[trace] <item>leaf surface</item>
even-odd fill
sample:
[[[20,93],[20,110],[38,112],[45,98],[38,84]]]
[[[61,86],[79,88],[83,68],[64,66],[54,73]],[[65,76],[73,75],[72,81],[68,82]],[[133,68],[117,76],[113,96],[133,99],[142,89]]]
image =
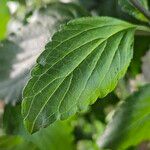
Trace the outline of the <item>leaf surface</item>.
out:
[[[123,76],[131,60],[133,51],[133,39],[135,26],[130,24],[113,18],[105,17],[94,17],[92,18],[88,17],[86,18],[76,19],[70,22],[54,35],[51,42],[47,44],[44,51],[37,60],[37,64],[33,69],[31,75],[32,76],[25,89],[23,94],[24,100],[22,104],[22,112],[24,119],[25,126],[31,133],[37,131],[40,127],[45,127],[59,119],[63,120],[76,113],[77,112],[86,108],[91,104],[95,102],[98,97],[103,97],[113,90],[116,85],[118,80]]]
[[[125,149],[126,149],[130,146],[134,146],[145,140],[149,140],[150,138],[150,133],[149,135],[150,129],[150,84],[147,84],[147,85],[141,88],[140,90],[129,97],[119,106],[114,115],[112,120],[108,125],[104,133],[100,139],[100,146],[104,148],[108,148],[116,150]]]

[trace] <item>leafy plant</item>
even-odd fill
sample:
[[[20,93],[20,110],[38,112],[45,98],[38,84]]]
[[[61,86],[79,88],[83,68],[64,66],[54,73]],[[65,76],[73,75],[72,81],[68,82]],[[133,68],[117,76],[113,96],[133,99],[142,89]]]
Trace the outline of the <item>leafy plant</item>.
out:
[[[150,140],[150,133],[149,129],[150,123],[150,84],[142,71],[142,57],[149,52],[150,38],[150,4],[148,0],[104,0],[85,1],[83,0],[75,0],[65,3],[53,0],[31,0],[15,1],[7,0],[0,4],[0,17],[5,18],[0,29],[0,53],[0,98],[4,100],[5,105],[3,117],[3,126],[2,131],[3,135],[0,139],[0,148],[8,150],[18,149],[53,150],[76,150],[119,149],[135,149],[144,142]],[[9,5],[10,13],[2,11],[8,9]],[[9,15],[11,19],[7,25]]]

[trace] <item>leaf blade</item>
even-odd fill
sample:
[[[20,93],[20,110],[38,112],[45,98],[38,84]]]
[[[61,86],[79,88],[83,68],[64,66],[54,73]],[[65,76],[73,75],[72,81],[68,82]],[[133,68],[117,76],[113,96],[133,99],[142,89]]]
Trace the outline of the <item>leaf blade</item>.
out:
[[[38,59],[36,67],[32,71],[32,78],[28,83],[24,91],[24,100],[22,104],[22,112],[25,124],[30,133],[37,131],[40,127],[44,127],[54,122],[59,119],[64,120],[78,111],[82,110],[94,102],[95,102],[98,97],[103,97],[115,88],[118,79],[124,74],[132,57],[132,50],[133,38],[135,26],[119,20],[107,17],[96,17],[92,18],[82,18],[69,22],[63,29],[56,33],[52,39],[52,42],[47,45],[45,50]],[[120,49],[122,49],[122,57],[120,57]],[[120,66],[118,66],[118,61],[120,58]],[[70,34],[70,28],[73,35]],[[109,28],[110,32],[107,32]],[[113,76],[114,80],[111,79]]]

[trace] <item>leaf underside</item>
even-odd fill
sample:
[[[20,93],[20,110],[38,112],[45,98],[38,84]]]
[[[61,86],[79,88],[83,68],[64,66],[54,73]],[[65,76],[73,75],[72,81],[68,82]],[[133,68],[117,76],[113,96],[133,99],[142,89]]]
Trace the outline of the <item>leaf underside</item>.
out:
[[[102,98],[114,89],[118,81],[125,73],[132,57],[133,49],[133,41],[135,26],[130,24],[113,18],[105,17],[88,17],[86,18],[76,19],[63,26],[61,30],[54,35],[51,42],[46,45],[45,50],[39,57],[35,66],[31,73],[32,77],[24,90],[23,95],[24,99],[22,105],[22,112],[26,128],[32,133],[40,129],[41,127],[45,127],[57,120],[63,120],[81,110],[85,109],[89,105],[95,102],[98,97]]]

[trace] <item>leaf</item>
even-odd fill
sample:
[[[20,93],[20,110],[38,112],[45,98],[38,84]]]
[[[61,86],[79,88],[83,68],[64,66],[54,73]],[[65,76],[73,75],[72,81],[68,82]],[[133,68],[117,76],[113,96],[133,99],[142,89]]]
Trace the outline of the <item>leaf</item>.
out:
[[[4,132],[8,135],[22,135],[26,134],[25,135],[27,134],[24,132],[26,132],[24,128],[21,114],[21,106],[18,104],[14,106],[13,106],[9,104],[5,106],[3,117],[3,128]]]
[[[134,49],[133,58],[130,65],[129,69],[129,73],[133,76],[135,76],[140,73],[141,73],[141,69],[142,63],[141,59],[149,48],[150,46],[150,36],[146,36],[138,35],[140,36],[135,36]]]
[[[82,140],[78,142],[77,145],[77,150],[100,150],[98,146],[95,142],[88,140]]]
[[[16,54],[19,54],[22,50],[18,45],[11,41],[7,40],[4,40],[0,42],[0,54],[1,52],[0,59],[0,98],[5,100],[6,103],[10,101],[10,98],[12,103],[21,97],[21,91],[23,87],[21,88],[22,83],[24,85],[26,80],[25,75],[20,75],[19,77],[15,78],[13,77],[13,73],[15,70],[14,65],[12,64],[16,64]],[[14,84],[17,87],[13,87]]]
[[[73,140],[72,129],[73,129],[69,121],[62,122],[58,121],[60,122],[57,122],[47,128],[42,130],[35,134],[31,135],[30,134],[31,138],[30,140],[35,144],[42,150],[50,150],[48,149],[57,150],[74,150]],[[44,144],[44,148],[43,146]]]
[[[117,96],[112,92],[113,93],[108,94],[107,96],[102,99],[98,99],[91,107],[91,111],[90,114],[92,114],[99,120],[104,123],[106,123],[106,114],[107,116],[106,111],[106,109],[112,107],[116,105],[116,102],[117,104],[119,100]]]
[[[0,138],[0,147],[1,149],[5,148],[9,148],[17,145],[18,143],[19,145],[22,141],[22,139],[20,139],[17,135],[16,137],[12,136],[8,137],[9,136],[3,136],[1,137]],[[9,145],[8,143],[9,140]]]
[[[0,59],[0,81],[2,81],[8,78],[9,78],[9,74],[12,74],[9,72],[11,72],[13,65],[12,67],[13,62],[14,64],[16,59],[15,56],[16,58],[16,53],[18,53],[22,50],[21,49],[18,45],[11,41],[7,40],[2,40],[0,43],[0,54],[1,52]],[[5,52],[7,51],[8,53]]]
[[[25,141],[24,139],[19,136],[4,136],[0,137],[0,149],[3,150],[27,150],[25,149],[34,150],[39,150],[33,143]]]
[[[123,10],[133,16],[137,19],[141,21],[148,22],[150,21],[138,10],[138,9],[134,7],[130,1],[131,0],[118,0],[120,5],[121,5]],[[148,10],[148,0],[138,0],[139,2],[140,3],[141,3],[144,8]]]
[[[1,19],[0,24],[0,40],[4,39],[6,37],[7,25],[8,22],[10,18],[10,15],[6,4],[7,2],[7,0],[0,0],[0,21]]]
[[[19,105],[14,106],[8,105],[6,105],[4,112],[3,120],[4,128],[5,133],[9,135],[18,135],[25,141],[23,146],[26,147],[31,143],[36,146],[39,150],[74,150],[74,146],[73,143],[74,137],[72,133],[73,131],[73,127],[71,124],[71,120],[66,121],[62,122],[57,122],[45,129],[40,130],[38,133],[31,135],[26,131],[23,125],[23,120],[21,114],[21,106]],[[44,144],[44,148],[43,146]]]
[[[118,80],[124,75],[132,57],[132,51],[134,31],[136,26],[130,24],[119,20],[107,17],[96,17],[90,18],[83,18],[71,21],[52,37],[52,41],[46,45],[45,51],[41,54],[37,61],[37,63],[31,73],[32,77],[26,87],[23,94],[24,100],[22,104],[22,112],[25,125],[29,132],[32,133],[40,129],[41,127],[45,127],[59,119],[62,120],[66,119],[77,112],[86,108],[90,104],[94,103],[98,97],[103,97],[113,90],[116,85]]]
[[[108,125],[103,135],[100,139],[100,144],[101,148],[108,148],[117,150],[118,149],[126,149],[130,146],[132,146],[136,145],[145,140],[146,140],[150,139],[149,129],[150,125],[150,84],[148,84],[140,89],[140,90],[129,97],[120,105],[116,111],[112,120]]]
[[[2,41],[0,44],[0,50],[1,54],[0,59],[0,98],[5,100],[6,104],[10,102],[14,104],[16,101],[21,100],[22,96],[22,90],[25,84],[28,80],[30,76],[29,73],[31,69],[35,63],[37,58],[43,49],[48,40],[54,33],[57,29],[60,24],[65,22],[73,18],[75,18],[81,16],[87,15],[86,11],[82,10],[78,5],[74,4],[53,3],[55,4],[48,5],[47,7],[42,8],[33,15],[34,21],[30,21],[26,26],[21,25],[18,30],[17,28],[13,29],[13,27],[18,25],[18,21],[11,21],[11,25],[9,31],[12,36],[9,37],[9,40]]]

